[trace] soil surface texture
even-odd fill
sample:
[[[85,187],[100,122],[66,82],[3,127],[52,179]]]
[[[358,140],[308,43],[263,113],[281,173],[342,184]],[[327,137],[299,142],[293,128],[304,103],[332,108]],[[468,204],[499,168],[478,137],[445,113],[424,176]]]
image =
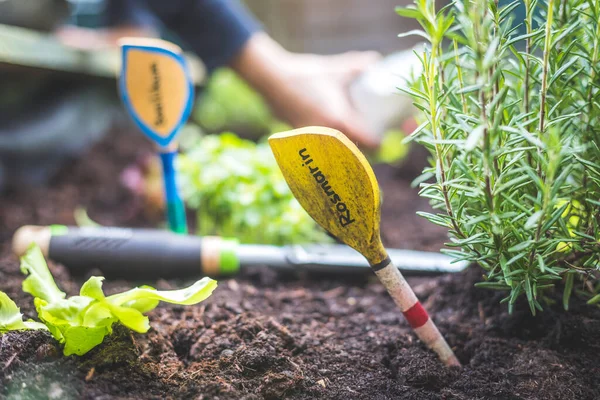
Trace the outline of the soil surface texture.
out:
[[[473,288],[483,272],[475,267],[454,275],[408,279],[463,364],[462,368],[447,369],[417,340],[383,288],[374,278],[280,276],[266,269],[250,270],[232,279],[221,280],[213,296],[199,305],[189,307],[162,305],[149,314],[152,328],[147,335],[133,334],[119,327],[109,339],[85,356],[64,357],[56,342],[45,332],[11,332],[0,336],[0,398],[19,399],[344,399],[600,399],[600,310],[573,298],[569,314],[556,305],[533,317],[524,303],[510,316],[500,303],[502,293]],[[36,318],[31,297],[21,291],[22,275],[10,248],[11,235],[21,224],[74,224],[73,210],[82,205],[93,219],[104,225],[157,227],[161,216],[147,217],[138,200],[118,183],[119,173],[134,160],[152,149],[140,134],[121,134],[106,138],[81,159],[71,161],[47,187],[12,190],[0,196],[0,289],[16,301],[27,318]],[[430,209],[410,186],[411,174],[402,169],[376,165],[375,170],[384,193],[382,232],[386,246],[438,251],[446,239],[446,232],[415,215],[416,211]],[[120,280],[104,282],[108,294],[144,283],[159,288],[173,288],[190,283],[193,278],[134,282]],[[60,287],[73,296],[87,276],[73,276],[64,266],[49,263]]]

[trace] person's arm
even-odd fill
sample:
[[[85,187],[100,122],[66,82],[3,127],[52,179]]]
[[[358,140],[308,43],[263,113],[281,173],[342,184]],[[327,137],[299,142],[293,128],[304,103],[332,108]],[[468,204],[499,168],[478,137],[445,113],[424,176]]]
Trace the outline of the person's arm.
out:
[[[238,0],[130,0],[142,4],[171,32],[175,34],[181,39],[183,47],[192,51],[203,61],[209,72],[219,67],[228,65],[231,61],[240,51],[253,34],[261,30],[261,26]]]
[[[277,116],[295,127],[319,125],[338,129],[365,148],[375,148],[379,143],[379,138],[368,130],[354,109],[348,96],[347,87],[351,80],[379,57],[375,52],[354,52],[333,56],[323,56],[289,53],[261,30],[261,26],[238,0],[198,0],[194,1],[174,0],[146,0],[145,4],[164,24],[167,28],[177,34],[203,61],[209,71],[221,66],[230,66],[265,98]]]
[[[331,56],[290,53],[285,50],[265,33],[256,33],[250,39],[233,61],[230,66],[265,97],[278,117],[297,127],[316,125],[338,129],[364,148],[377,148],[380,138],[368,130],[363,121],[354,108],[348,96],[348,86],[352,80],[380,57],[376,52],[352,52]]]
[[[364,148],[376,148],[379,143],[379,137],[368,130],[351,103],[348,94],[348,86],[354,77],[375,61],[380,56],[373,52],[353,52],[332,56],[324,56],[291,53],[285,50],[261,30],[261,26],[238,0],[113,0],[109,2],[110,25],[123,23],[145,28],[163,26],[181,38],[183,47],[197,54],[210,72],[221,66],[230,66],[266,99],[276,116],[287,122],[294,127],[317,125],[338,129]],[[102,35],[87,38],[81,31],[75,31],[63,36],[63,40],[77,45],[102,47],[113,42],[122,34],[143,35],[144,30],[121,30],[109,30]]]

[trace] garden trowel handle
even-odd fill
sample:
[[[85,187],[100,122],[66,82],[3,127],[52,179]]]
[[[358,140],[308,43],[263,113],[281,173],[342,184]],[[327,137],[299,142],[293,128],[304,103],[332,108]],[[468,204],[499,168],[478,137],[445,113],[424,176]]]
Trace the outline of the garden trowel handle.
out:
[[[64,265],[76,274],[85,274],[97,267],[103,275],[112,278],[149,279],[205,275],[216,277],[230,276],[237,273],[240,269],[264,266],[283,273],[302,272],[346,276],[353,274],[366,275],[371,273],[370,265],[362,255],[346,245],[326,244],[277,246],[258,244],[239,244],[237,240],[210,236],[181,235],[158,229],[133,229],[110,227],[69,227],[61,225],[47,226],[23,226],[13,236],[13,252],[19,257],[24,254],[32,243],[36,243],[46,257]],[[395,265],[405,273],[418,275],[457,272],[464,268],[466,264],[450,264],[451,258],[438,253],[413,251],[397,249],[387,249]]]
[[[409,285],[397,267],[392,262],[388,255],[383,261],[371,266],[371,267],[407,320],[419,338],[424,343],[431,349],[436,352],[444,364],[453,366],[461,366],[453,352],[435,325]]]
[[[34,226],[24,226],[15,233],[13,240],[13,251],[18,256],[23,255],[32,243],[38,244],[45,256],[68,267],[74,273],[84,274],[97,267],[105,276],[136,279],[147,279],[153,277],[178,277],[194,275],[220,276],[237,272],[239,265],[234,251],[236,243],[220,238],[177,235],[167,231],[148,229],[134,229],[103,227],[98,228],[88,227],[80,228],[55,225],[50,227]]]

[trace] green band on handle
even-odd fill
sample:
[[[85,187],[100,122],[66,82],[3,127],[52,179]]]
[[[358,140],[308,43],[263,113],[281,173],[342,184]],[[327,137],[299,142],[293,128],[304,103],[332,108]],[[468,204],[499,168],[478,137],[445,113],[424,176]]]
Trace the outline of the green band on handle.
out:
[[[52,236],[59,236],[66,235],[68,232],[68,227],[64,225],[60,225],[56,224],[58,225],[50,225],[50,231]]]
[[[220,259],[219,266],[220,272],[226,275],[232,275],[238,272],[240,268],[240,262],[237,256],[236,249],[239,243],[236,239],[224,239],[221,243],[219,259]]]

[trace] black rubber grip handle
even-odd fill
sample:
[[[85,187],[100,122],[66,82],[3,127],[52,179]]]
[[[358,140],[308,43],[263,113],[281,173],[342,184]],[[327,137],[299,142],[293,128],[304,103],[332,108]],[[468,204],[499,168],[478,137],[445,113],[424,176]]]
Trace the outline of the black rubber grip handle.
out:
[[[160,277],[171,277],[197,275],[203,275],[201,263],[201,249],[202,241],[200,237],[173,234],[167,231],[147,229],[104,228],[75,228],[69,227],[67,232],[60,235],[52,236],[49,245],[49,258],[64,265],[76,274],[84,274],[89,271],[97,268],[104,276],[114,278],[145,279]]]

